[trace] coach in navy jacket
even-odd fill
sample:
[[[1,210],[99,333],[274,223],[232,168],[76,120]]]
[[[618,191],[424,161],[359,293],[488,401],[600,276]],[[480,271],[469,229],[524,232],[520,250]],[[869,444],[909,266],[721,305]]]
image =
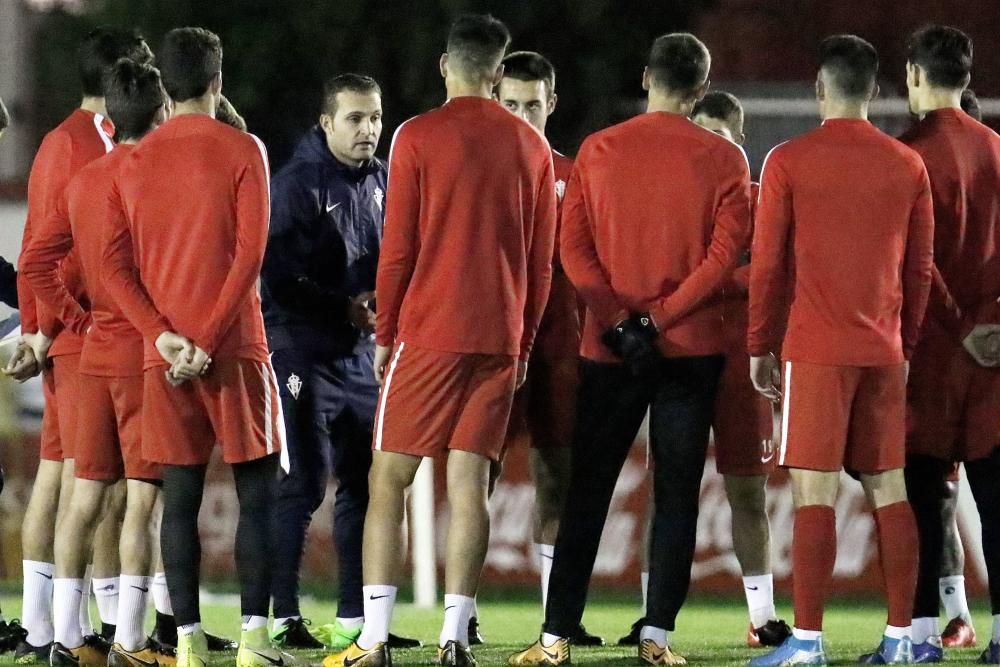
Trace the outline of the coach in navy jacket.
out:
[[[286,424],[288,472],[281,478],[274,525],[277,568],[273,568],[274,640],[287,648],[320,648],[301,618],[298,597],[298,579],[305,537],[313,513],[323,500],[330,471],[338,479],[334,511],[334,541],[338,552],[339,604],[336,625],[327,626],[327,644],[344,647],[359,634],[363,620],[361,543],[368,500],[368,473],[371,463],[371,436],[378,391],[373,369],[374,291],[386,196],[386,165],[374,156],[381,130],[381,93],[375,80],[357,75],[340,75],[326,84],[321,122],[304,137],[290,162],[273,177],[271,188],[271,223],[262,274],[263,313]]]

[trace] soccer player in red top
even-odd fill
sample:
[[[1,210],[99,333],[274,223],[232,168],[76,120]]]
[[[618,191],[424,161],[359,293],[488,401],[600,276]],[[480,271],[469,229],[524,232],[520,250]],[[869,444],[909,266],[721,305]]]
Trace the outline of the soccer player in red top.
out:
[[[990,583],[992,613],[1000,620],[1000,464],[997,429],[1000,418],[1000,370],[996,359],[981,350],[983,339],[1000,330],[1000,268],[1000,136],[961,110],[962,93],[971,77],[973,46],[970,37],[953,27],[931,26],[912,34],[908,47],[907,82],[911,110],[921,120],[900,139],[921,155],[928,171],[935,210],[935,272],[927,316],[914,354],[908,389],[911,428],[907,440],[907,488],[916,516],[921,538],[920,565],[913,624],[914,655],[937,661],[943,658],[937,624],[943,535],[941,518],[945,497],[942,491],[955,462],[963,462],[983,525],[982,542]],[[983,656],[983,662],[1000,663],[1000,622],[995,621],[993,638]],[[948,627],[955,635],[963,619],[952,619]]]
[[[553,259],[552,286],[540,326],[529,372],[524,386],[516,393],[507,435],[507,447],[527,438],[530,446],[529,465],[536,489],[533,523],[534,548],[541,574],[542,600],[544,608],[559,520],[569,480],[570,450],[579,370],[580,310],[576,292],[561,266],[557,246]],[[507,55],[503,60],[504,74],[497,89],[497,98],[503,106],[528,122],[544,134],[548,118],[556,110],[555,71],[548,59],[536,52],[518,51]],[[560,208],[573,164],[572,159],[552,150],[556,192]],[[578,645],[602,645],[604,640],[586,632],[582,627],[571,639]]]
[[[114,647],[110,650],[124,665],[173,660],[157,652],[143,630],[153,551],[148,528],[159,493],[160,468],[142,459],[139,417],[142,409],[142,339],[100,285],[100,270],[108,194],[117,169],[141,137],[167,119],[167,98],[155,68],[123,58],[105,77],[106,105],[120,142],[112,152],[88,164],[70,181],[49,217],[39,221],[21,261],[25,277],[41,305],[53,312],[68,330],[85,338],[80,360],[80,404],[77,411],[79,437],[75,451],[75,480],[72,500],[55,538],[56,569],[54,583],[55,641],[51,654],[52,665],[103,664],[108,658],[83,640],[78,613],[88,550],[101,510],[113,482],[128,478],[121,556],[121,590]],[[72,251],[78,263],[87,304],[82,304],[61,279],[59,265]]]
[[[867,122],[868,105],[877,92],[878,55],[871,44],[853,35],[827,37],[821,45],[817,93],[823,126],[772,149],[764,163],[752,250],[748,341],[754,385],[770,400],[783,399],[783,423],[779,464],[790,468],[796,506],[793,546],[795,628],[791,637],[772,653],[752,659],[750,665],[822,664],[825,660],[822,638],[823,603],[836,560],[835,504],[842,467],[858,473],[874,513],[879,554],[888,594],[888,623],[880,646],[862,662],[898,663],[911,661],[910,621],[917,564],[917,534],[904,483],[905,387],[907,366],[926,307],[932,268],[933,211],[927,174],[918,155]],[[785,367],[779,390],[777,353],[784,359]],[[785,303],[791,304],[783,340]]]
[[[222,85],[222,47],[218,36],[201,28],[180,28],[167,33],[158,59],[165,88],[174,104],[173,117],[134,148],[123,161],[110,192],[101,277],[104,286],[144,340],[142,451],[144,459],[162,466],[164,507],[161,533],[162,553],[179,634],[176,660],[184,667],[203,667],[208,662],[207,639],[201,627],[198,594],[200,548],[197,523],[207,465],[217,442],[233,470],[241,510],[236,536],[236,565],[242,593],[243,629],[237,661],[242,666],[281,664],[282,654],[271,646],[267,632],[270,568],[269,519],[284,431],[276,382],[268,359],[257,284],[266,242],[269,212],[267,156],[259,139],[214,120]]]
[[[73,445],[78,437],[75,409],[79,401],[77,369],[83,340],[77,333],[63,329],[56,318],[44,308],[40,309],[22,272],[17,280],[24,346],[5,371],[21,380],[42,371],[45,403],[41,440],[41,458],[22,527],[22,545],[24,564],[22,621],[29,634],[16,650],[16,659],[22,664],[48,661],[53,634],[51,601],[54,571],[53,543],[56,525],[65,511],[73,476]],[[85,165],[110,151],[114,129],[106,115],[102,77],[119,58],[126,57],[142,62],[151,62],[153,56],[141,36],[130,30],[98,29],[88,35],[79,49],[78,63],[83,92],[82,104],[65,121],[46,135],[33,163],[28,185],[28,214],[21,248],[30,247],[34,229],[52,213],[71,178]],[[106,580],[99,586],[117,588],[118,514],[119,500],[95,535],[96,564],[98,575]],[[89,594],[81,598],[80,621],[86,636],[95,635],[89,621]],[[62,265],[68,282],[75,291],[80,289],[78,272],[71,257]],[[55,357],[51,368],[46,365],[47,356]],[[100,644],[94,637],[89,642]]]
[[[589,581],[616,481],[647,410],[651,413],[651,448],[654,458],[655,517],[652,535],[648,610],[640,636],[639,656],[647,664],[681,664],[685,660],[672,652],[668,638],[687,593],[694,550],[698,500],[717,385],[723,368],[722,300],[715,298],[743,252],[749,233],[750,168],[739,146],[691,122],[689,113],[707,89],[711,55],[694,35],[679,33],[661,36],[654,42],[642,81],[649,94],[648,112],[588,137],[579,152],[563,204],[560,255],[565,271],[587,305],[582,342],[582,368],[572,453],[573,463],[566,505],[560,520],[542,637],[532,647],[509,658],[511,664],[561,664],[570,660],[569,639],[582,618]]]
[[[392,664],[386,644],[403,550],[400,539],[404,494],[424,456],[446,455],[450,517],[446,546],[445,619],[439,642],[438,663],[445,665],[475,665],[466,633],[490,533],[487,503],[491,464],[500,455],[516,385],[522,382],[549,291],[556,220],[556,197],[550,148],[541,133],[492,99],[503,72],[501,61],[510,39],[506,26],[489,15],[463,15],[453,22],[440,66],[449,98],[444,105],[407,121],[396,132],[390,154],[385,230],[376,282],[377,305],[375,370],[382,387],[376,418],[369,504],[363,536],[365,629],[352,646],[324,660],[325,667],[376,666]]]

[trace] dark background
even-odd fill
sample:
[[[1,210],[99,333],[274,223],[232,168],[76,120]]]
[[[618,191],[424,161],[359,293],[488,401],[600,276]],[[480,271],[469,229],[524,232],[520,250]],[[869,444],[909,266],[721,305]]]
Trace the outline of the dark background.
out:
[[[155,51],[167,29],[194,24],[216,31],[224,42],[224,91],[268,147],[275,168],[286,160],[297,139],[317,118],[322,81],[346,70],[372,75],[382,83],[386,120],[379,154],[386,155],[393,130],[403,120],[443,101],[444,88],[436,67],[451,18],[464,11],[491,12],[506,22],[513,36],[512,49],[535,49],[547,55],[556,66],[559,107],[550,122],[549,135],[555,148],[572,153],[587,134],[640,110],[640,76],[652,38],[669,31],[692,30],[706,42],[714,55],[712,78],[716,85],[732,85],[743,94],[767,96],[789,83],[800,96],[815,76],[815,49],[822,36],[852,31],[872,41],[881,53],[883,96],[905,95],[903,72],[906,35],[928,21],[946,22],[968,31],[976,41],[977,64],[973,84],[981,96],[1000,97],[1000,3],[995,0],[907,0],[903,2],[883,0],[512,0],[506,2],[487,0],[76,0],[77,11],[71,14],[59,9],[38,12],[32,57],[35,99],[28,122],[36,139],[60,121],[79,99],[73,57],[77,41],[92,27],[103,24],[135,26],[143,32]]]

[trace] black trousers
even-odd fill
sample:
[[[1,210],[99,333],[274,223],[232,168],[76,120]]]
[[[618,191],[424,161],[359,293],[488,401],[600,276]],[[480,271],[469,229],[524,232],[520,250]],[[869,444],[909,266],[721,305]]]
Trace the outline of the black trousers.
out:
[[[368,475],[372,460],[371,439],[378,388],[373,369],[373,348],[368,348],[351,357],[321,360],[317,355],[291,350],[276,350],[271,358],[278,379],[286,430],[289,470],[280,477],[274,512],[274,542],[278,566],[273,575],[273,609],[275,618],[299,616],[299,578],[306,537],[313,514],[323,501],[331,471],[337,483],[334,507],[333,535],[338,561],[338,618],[363,617],[362,586],[362,537],[369,496]]]
[[[724,362],[722,355],[663,359],[654,375],[639,381],[622,365],[583,361],[572,452],[571,478],[566,505],[562,514],[550,579],[544,631],[570,637],[581,621],[595,559],[616,482],[645,415],[650,411],[650,445],[654,463],[654,514],[650,556],[650,575],[647,606],[647,624],[673,631],[676,617],[687,595],[695,546],[699,494],[717,388]]]
[[[943,543],[943,531],[941,507],[949,492],[945,480],[951,466],[948,462],[928,457],[908,457],[906,469],[907,493],[916,518],[920,540],[920,563],[913,617],[938,617],[940,602],[938,580],[940,575]],[[982,545],[988,576],[992,615],[1000,613],[1000,447],[988,457],[965,462],[965,472],[979,512],[982,529]]]

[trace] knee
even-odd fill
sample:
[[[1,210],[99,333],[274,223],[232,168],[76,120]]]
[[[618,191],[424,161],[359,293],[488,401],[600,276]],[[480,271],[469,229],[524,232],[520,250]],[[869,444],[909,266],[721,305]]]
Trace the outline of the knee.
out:
[[[877,509],[908,500],[905,478],[902,470],[888,470],[874,475],[861,475],[861,482],[871,506]]]
[[[725,487],[727,496],[732,512],[746,515],[751,514],[765,515],[766,494],[765,490],[766,482],[766,476],[741,476],[725,475]]]

